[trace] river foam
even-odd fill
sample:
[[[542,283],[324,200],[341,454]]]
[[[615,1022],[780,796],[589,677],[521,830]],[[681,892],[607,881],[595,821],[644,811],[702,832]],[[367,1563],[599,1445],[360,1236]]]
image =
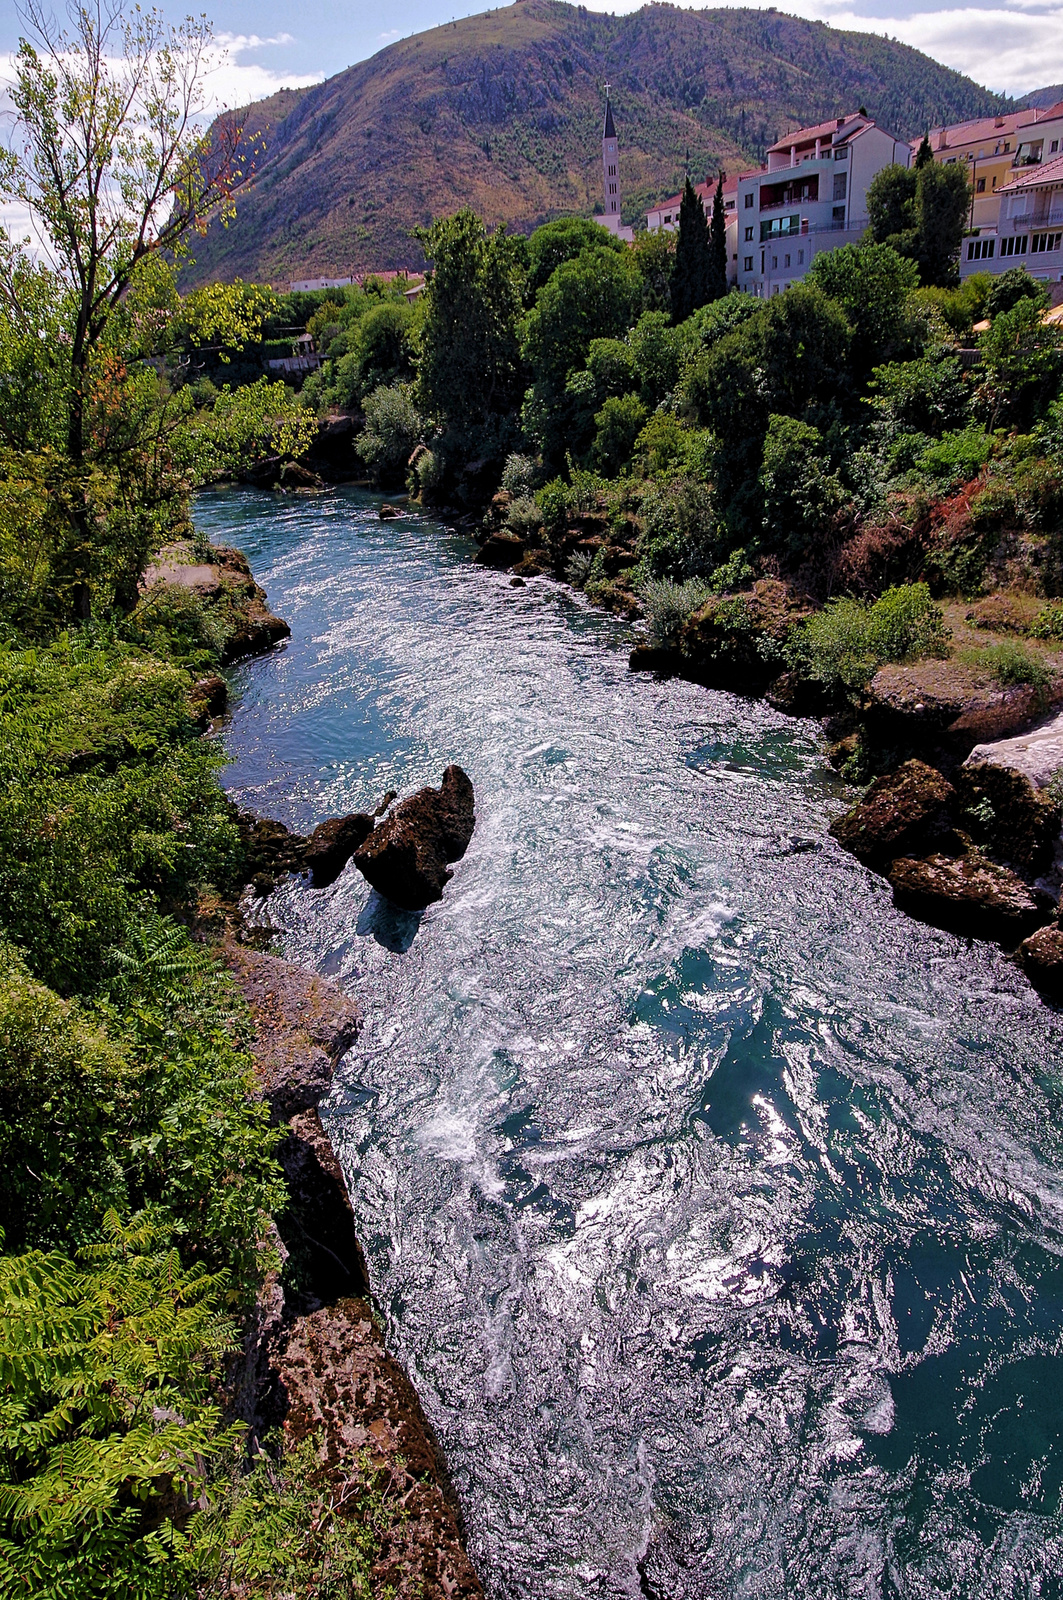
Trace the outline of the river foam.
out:
[[[477,785],[477,833],[442,902],[418,918],[385,905],[350,868],[329,890],[287,884],[270,901],[289,954],[335,975],[364,1002],[367,1022],[327,1112],[389,1334],[443,1442],[469,1523],[470,1547],[492,1596],[568,1600],[585,1595],[687,1597],[1059,1596],[1063,1568],[1061,1026],[999,952],[914,923],[893,910],[887,887],[833,844],[825,825],[846,798],[823,763],[817,728],[732,696],[627,673],[627,629],[543,579],[520,589],[470,563],[470,546],[417,516],[380,525],[368,497],[347,493],[295,503],[249,494],[203,496],[197,520],[216,540],[241,545],[294,634],[283,652],[239,669],[228,781],[237,799],[299,828],[430,781],[456,759]]]

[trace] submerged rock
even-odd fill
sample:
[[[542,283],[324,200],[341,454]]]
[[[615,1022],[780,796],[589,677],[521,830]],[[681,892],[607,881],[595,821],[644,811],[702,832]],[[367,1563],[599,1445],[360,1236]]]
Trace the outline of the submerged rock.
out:
[[[424,788],[397,805],[354,854],[353,861],[372,886],[393,903],[408,910],[419,910],[442,898],[443,888],[452,875],[448,864],[462,858],[472,837],[475,821],[473,784],[461,768],[452,764],[446,768],[440,789]]]
[[[1057,1003],[1063,1003],[1063,929],[1058,924],[1043,927],[1024,941],[1018,952],[1019,962],[1030,981],[1047,1000]]]
[[[355,813],[344,816],[328,818],[314,829],[302,853],[302,864],[310,871],[314,888],[328,887],[337,879],[351,857],[374,830],[374,820],[372,816],[362,813]]]
[[[1048,897],[1029,887],[1016,873],[975,853],[958,858],[935,854],[921,861],[905,857],[894,860],[887,874],[898,906],[916,917],[965,936],[997,940],[1014,947],[1047,920],[1051,912]]]
[[[907,761],[895,772],[874,781],[860,804],[830,824],[830,834],[867,866],[881,870],[898,857],[909,857],[936,850],[960,847],[953,831],[948,808],[956,795],[952,785],[935,769],[917,760]]]

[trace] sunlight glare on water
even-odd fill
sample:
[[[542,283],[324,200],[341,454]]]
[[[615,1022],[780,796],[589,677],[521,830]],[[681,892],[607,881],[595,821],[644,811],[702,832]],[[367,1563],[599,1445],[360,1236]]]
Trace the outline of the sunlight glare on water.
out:
[[[459,761],[476,784],[477,830],[442,902],[419,918],[386,905],[351,868],[327,891],[290,882],[269,903],[288,955],[335,976],[363,1003],[366,1024],[327,1109],[392,1348],[407,1365],[446,1452],[469,1526],[470,1548],[491,1597],[647,1596],[665,1600],[800,1597],[1063,1597],[1061,1025],[999,951],[909,922],[893,908],[888,890],[825,834],[847,795],[824,764],[819,730],[755,702],[627,672],[630,629],[545,579],[521,589],[471,563],[473,547],[424,517],[380,524],[370,497],[346,491],[294,502],[241,492],[202,496],[197,522],[215,540],[239,545],[294,633],[285,649],[237,671],[227,784],[238,801],[304,831],[327,815],[374,807],[386,788],[409,792]]]

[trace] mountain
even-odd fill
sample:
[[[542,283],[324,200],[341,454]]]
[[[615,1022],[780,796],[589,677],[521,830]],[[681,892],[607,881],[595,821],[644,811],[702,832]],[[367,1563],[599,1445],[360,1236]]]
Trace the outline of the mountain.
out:
[[[1016,100],[1015,109],[1031,109],[1046,108],[1054,105],[1063,98],[1063,83],[1032,91]]]
[[[190,280],[247,278],[265,281],[423,264],[411,230],[468,203],[491,222],[523,230],[558,214],[589,214],[600,197],[600,139],[605,83],[610,83],[620,142],[624,221],[634,221],[654,199],[680,186],[687,156],[694,177],[756,162],[782,132],[862,107],[900,137],[913,137],[928,125],[990,114],[1011,104],[909,47],[879,36],[842,31],[770,10],[688,10],[658,3],[624,16],[595,13],[554,0],[518,0],[513,4],[409,37],[306,91],[283,91],[241,113],[246,140],[262,144],[253,175],[237,194],[237,219],[228,229],[213,227],[198,245]]]

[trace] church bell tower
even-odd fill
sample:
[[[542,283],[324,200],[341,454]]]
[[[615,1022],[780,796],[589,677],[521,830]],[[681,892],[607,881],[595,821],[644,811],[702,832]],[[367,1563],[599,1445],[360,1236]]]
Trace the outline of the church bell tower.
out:
[[[602,158],[604,205],[604,215],[598,219],[609,231],[619,238],[631,241],[632,231],[621,224],[621,198],[619,174],[618,144],[610,95],[610,86],[606,84],[606,105],[602,141]]]

